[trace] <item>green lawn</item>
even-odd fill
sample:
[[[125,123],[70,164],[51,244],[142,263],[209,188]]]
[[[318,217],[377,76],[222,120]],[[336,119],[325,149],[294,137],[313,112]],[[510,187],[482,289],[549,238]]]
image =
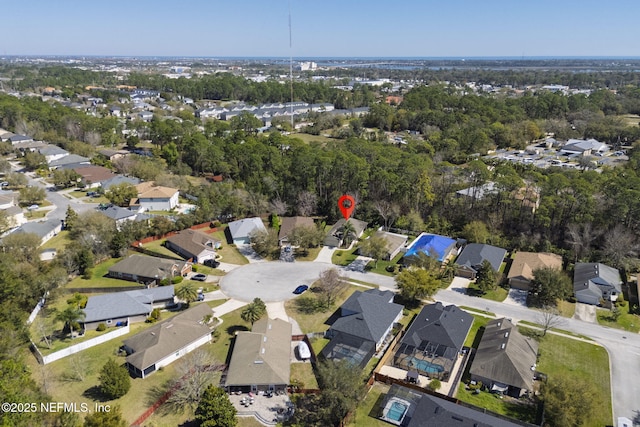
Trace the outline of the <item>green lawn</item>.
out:
[[[218,330],[214,335],[214,341],[211,345],[207,347],[214,360],[218,361],[221,363],[226,363],[232,341],[236,331],[248,330],[252,329],[250,323],[243,321],[240,316],[242,309],[238,309],[221,317],[223,323],[218,326]]]
[[[44,218],[49,211],[47,210],[36,210],[34,211],[27,211],[24,215],[26,219],[31,220],[39,219]]]
[[[484,314],[484,315],[494,317],[496,316],[495,313],[488,311],[483,310],[465,306],[460,306],[461,309],[471,312],[473,315],[473,312]]]
[[[224,230],[220,230],[212,233],[207,233],[216,239],[222,242],[221,248],[216,251],[221,257],[220,261],[227,263],[239,265],[243,265],[248,264],[248,260],[238,251],[235,245],[228,244]]]
[[[296,250],[295,259],[297,261],[314,261],[317,257],[322,247],[319,247],[315,248],[309,248],[307,251],[307,256],[299,255]]]
[[[299,298],[294,298],[285,302],[285,306],[286,312],[298,322],[303,332],[303,333],[320,332],[326,331],[330,326],[324,323],[335,311],[351,294],[357,290],[362,290],[362,288],[354,285],[350,285],[337,297],[332,308],[322,312],[310,314],[301,313],[297,308],[296,302]],[[311,289],[301,297],[311,298],[316,297]]]
[[[489,411],[531,423],[535,422],[537,408],[535,404],[531,404],[527,405],[522,403],[515,399],[505,398],[500,398],[501,396],[496,394],[483,391],[478,394],[473,394],[472,390],[465,390],[465,383],[460,383],[456,397],[460,400],[475,406],[481,409],[485,409]]]
[[[469,283],[467,294],[474,296],[478,296],[482,298],[500,302],[504,301],[508,295],[508,291],[502,287],[498,286],[493,290],[488,291],[483,294],[475,283]]]
[[[380,406],[385,396],[389,389],[389,386],[379,383],[374,383],[374,384],[364,398],[357,407],[354,415],[346,426],[353,427],[389,427],[389,424],[377,418],[377,417],[381,415]]]
[[[366,266],[372,268],[368,271],[392,277],[397,274],[399,260],[405,255],[402,252],[395,256],[391,261],[378,260],[377,266],[375,262],[371,262]],[[392,272],[387,271],[386,268],[391,265],[395,270]]]
[[[483,328],[491,319],[483,316],[477,315],[472,314],[474,318],[473,323],[465,341],[464,346],[477,348],[481,336],[478,336],[480,328]]]
[[[74,190],[66,194],[74,198],[81,198],[86,197],[86,195],[87,191]]]
[[[164,246],[165,239],[160,239],[147,243],[143,244],[142,247],[146,250],[151,251],[163,257],[167,257],[180,260],[184,259],[178,255]]]
[[[297,382],[300,384],[300,388],[307,389],[317,389],[318,385],[316,377],[313,371],[313,366],[309,363],[291,363],[291,372],[290,381],[292,385]]]
[[[290,135],[291,138],[297,138],[301,140],[306,143],[315,142],[327,143],[328,142],[335,142],[336,140],[337,139],[329,138],[324,136],[318,135],[314,135],[302,133],[295,133]]]
[[[63,250],[67,243],[69,243],[68,234],[70,233],[66,230],[63,230],[40,247],[42,250],[49,249],[54,249],[59,252],[59,251]]]
[[[332,255],[332,263],[336,265],[345,266],[350,264],[357,258],[356,249],[352,249],[347,251],[345,250],[336,250]]]
[[[92,278],[87,280],[81,277],[77,277],[70,281],[65,287],[68,288],[89,288],[112,287],[126,287],[140,285],[135,282],[112,278],[104,277],[107,273],[109,268],[121,260],[119,259],[112,258],[95,266],[92,271]]]
[[[598,393],[590,398],[592,405],[596,407],[597,418],[590,420],[588,426],[597,426],[610,425],[612,418],[611,389],[610,381],[609,360],[606,350],[600,346],[554,335],[547,334],[540,342],[539,349],[540,356],[537,370],[547,375],[550,382],[556,374],[563,373],[578,377],[595,385]]]
[[[575,307],[576,305],[577,304],[562,300],[558,300],[557,306],[559,314],[564,317],[570,318],[574,316],[575,311]]]
[[[635,315],[628,312],[628,302],[626,307],[620,307],[620,314],[617,320],[614,321],[609,310],[603,309],[597,309],[597,320],[600,325],[606,326],[618,329],[622,329],[631,332],[636,333],[640,332],[640,316]]]

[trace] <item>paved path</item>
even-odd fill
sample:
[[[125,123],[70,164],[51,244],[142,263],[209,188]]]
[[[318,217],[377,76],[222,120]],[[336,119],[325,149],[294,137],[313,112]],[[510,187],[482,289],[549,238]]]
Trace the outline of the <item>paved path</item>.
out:
[[[270,302],[266,303],[267,311],[269,318],[278,318],[290,322],[292,325],[292,335],[302,335],[303,333],[299,325],[296,320],[289,316],[286,312],[284,302]]]
[[[503,302],[504,304],[517,305],[527,307],[526,300],[527,302],[527,296],[528,292],[524,290],[516,289],[510,289],[508,294],[506,298]]]
[[[314,261],[314,262],[325,263],[331,264],[332,260],[333,253],[338,249],[336,248],[322,247],[318,255]]]
[[[248,302],[231,299],[230,300],[212,309],[215,317],[220,318],[220,317],[238,309],[248,304]]]

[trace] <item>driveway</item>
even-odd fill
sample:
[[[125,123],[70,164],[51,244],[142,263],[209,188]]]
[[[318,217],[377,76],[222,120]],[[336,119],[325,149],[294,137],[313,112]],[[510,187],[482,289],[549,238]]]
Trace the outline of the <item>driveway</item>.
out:
[[[471,280],[466,278],[455,276],[457,277],[454,277],[451,283],[447,289],[453,291],[458,292],[464,294],[466,294],[467,290],[468,287],[471,282]]]
[[[596,308],[597,307],[589,304],[580,303],[576,303],[575,312],[573,318],[579,320],[586,322],[593,323],[597,324]]]
[[[332,260],[333,253],[338,249],[336,248],[332,248],[324,246],[323,246],[320,251],[314,262],[326,263],[331,264]]]
[[[527,298],[528,292],[524,290],[516,289],[510,289],[508,295],[503,303],[512,305],[516,305],[524,307],[527,307]]]
[[[251,263],[256,263],[265,262],[265,260],[256,253],[252,248],[250,244],[244,244],[242,245],[237,245],[237,249],[242,255],[246,257],[250,264]]]

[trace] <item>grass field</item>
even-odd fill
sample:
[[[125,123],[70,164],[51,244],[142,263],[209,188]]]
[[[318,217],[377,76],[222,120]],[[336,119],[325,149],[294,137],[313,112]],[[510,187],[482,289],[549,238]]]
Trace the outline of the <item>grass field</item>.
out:
[[[64,286],[67,288],[89,288],[112,287],[129,287],[139,285],[134,282],[114,278],[104,277],[107,273],[109,268],[121,260],[112,258],[95,266],[92,271],[91,279],[85,279],[81,277],[77,277]]]
[[[573,316],[575,312],[575,307],[576,305],[577,304],[562,300],[558,300],[557,306],[559,314],[564,317],[568,317],[569,318],[573,317]]]
[[[292,138],[297,138],[301,140],[306,143],[316,142],[325,143],[330,142],[334,142],[337,140],[333,138],[329,138],[321,135],[313,135],[302,133],[296,133],[289,136]]]
[[[345,266],[350,264],[357,258],[356,249],[352,249],[350,250],[336,250],[332,255],[332,263],[336,265]]]
[[[313,371],[313,366],[309,363],[291,363],[291,375],[290,380],[291,384],[299,383],[300,388],[309,389],[317,389],[318,385],[316,377]]]
[[[493,290],[488,291],[483,294],[478,287],[476,283],[473,282],[469,284],[467,293],[468,295],[477,296],[482,298],[500,302],[504,301],[508,295],[508,291],[502,287],[498,286]]]
[[[385,396],[389,389],[389,386],[379,383],[375,383],[357,407],[355,414],[346,425],[352,427],[387,427],[391,425],[377,418],[377,417],[381,415],[380,406]]]
[[[483,328],[491,319],[483,316],[477,315],[472,314],[474,318],[474,320],[470,330],[464,343],[464,346],[477,348],[481,336],[478,336],[480,328]]]
[[[601,325],[624,330],[635,333],[640,332],[640,316],[635,315],[628,312],[628,304],[624,307],[620,307],[620,314],[616,321],[611,316],[611,311],[604,309],[597,309],[597,319],[599,324]]]
[[[160,239],[147,243],[143,244],[142,247],[146,250],[151,251],[163,257],[167,257],[179,260],[183,260],[183,258],[178,255],[164,246],[165,239]]]
[[[322,247],[318,247],[316,248],[312,248],[308,249],[307,254],[306,256],[300,255],[296,252],[295,256],[295,260],[298,261],[314,261],[317,257]]]
[[[57,251],[63,250],[67,243],[71,242],[68,238],[69,231],[63,230],[40,247],[42,250],[49,249],[54,249]]]
[[[49,211],[47,210],[37,210],[33,211],[28,211],[24,214],[25,218],[29,220],[33,220],[40,219],[45,217]]]
[[[465,383],[460,383],[456,397],[460,400],[482,409],[531,423],[535,422],[537,408],[535,404],[527,405],[523,404],[514,399],[501,399],[499,395],[482,391],[480,394],[475,394],[470,390],[465,390]]]

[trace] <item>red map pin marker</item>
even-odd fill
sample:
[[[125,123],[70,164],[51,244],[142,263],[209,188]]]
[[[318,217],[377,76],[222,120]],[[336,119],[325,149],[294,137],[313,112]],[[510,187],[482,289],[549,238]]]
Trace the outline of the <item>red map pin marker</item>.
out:
[[[352,196],[348,195],[343,195],[339,198],[338,205],[340,210],[345,220],[349,219],[355,208],[355,200]]]

